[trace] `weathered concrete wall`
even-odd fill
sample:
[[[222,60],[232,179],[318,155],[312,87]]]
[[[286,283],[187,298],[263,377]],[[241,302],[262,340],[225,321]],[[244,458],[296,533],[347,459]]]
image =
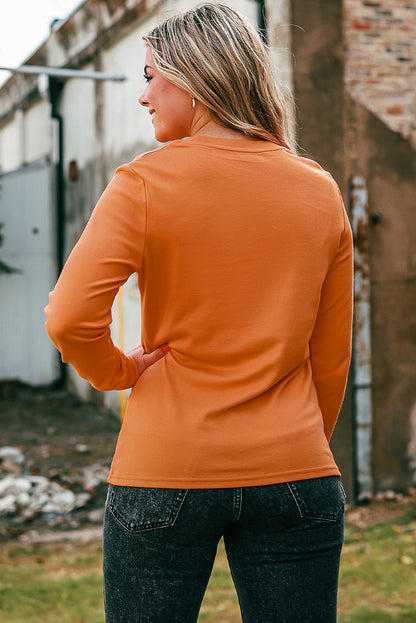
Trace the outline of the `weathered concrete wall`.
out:
[[[344,0],[345,75],[346,99],[345,116],[346,165],[350,175],[359,172],[366,178],[369,196],[369,209],[373,216],[369,226],[370,269],[371,275],[372,329],[373,475],[375,489],[402,489],[416,482],[416,439],[415,435],[416,387],[415,309],[416,305],[415,272],[416,219],[415,154],[416,140],[416,3],[403,0]]]
[[[355,104],[355,121],[357,125],[357,167],[367,180],[370,213],[373,217],[370,227],[370,265],[371,277],[373,364],[373,416],[374,420],[373,451],[373,475],[376,490],[393,488],[402,489],[415,484],[412,450],[416,441],[412,418],[416,405],[416,188],[416,154],[409,142],[396,132],[392,131],[365,107]]]
[[[47,156],[51,153],[52,139],[52,126],[50,122],[50,117],[49,104],[44,98],[32,104],[25,112],[24,116],[23,139],[24,143],[23,148],[23,158],[26,163],[31,163]]]
[[[291,22],[298,27],[292,28],[292,49],[295,59],[294,84],[294,92],[298,115],[298,138],[300,153],[318,161],[326,170],[330,171],[340,187],[346,205],[348,205],[348,189],[344,158],[344,116],[342,36],[342,0],[317,0],[312,3],[307,0],[292,0],[291,5],[292,11]],[[344,403],[331,444],[342,473],[345,488],[350,499],[354,496],[354,437],[351,387],[349,383]]]
[[[49,104],[45,101],[40,99],[30,104],[26,110],[16,110],[14,116],[10,118],[9,122],[0,129],[0,173],[12,171],[25,164],[29,164],[51,155],[52,141],[52,125],[50,121]]]
[[[317,159],[322,166],[330,171],[342,189],[345,199],[346,183],[344,167],[343,122],[343,42],[342,19],[342,0],[316,0],[312,3],[305,0],[292,0],[292,23],[296,26],[292,30],[292,48],[295,58],[294,90],[298,116],[298,134],[300,147],[304,150],[305,155]]]
[[[371,99],[375,83],[370,81],[367,90],[358,91],[366,82],[355,63],[357,50],[343,46],[343,3],[339,0],[321,0],[311,3],[306,0],[292,0],[292,22],[305,30],[295,28],[292,33],[293,50],[296,58],[295,96],[299,112],[299,142],[309,156],[317,160],[334,175],[341,188],[345,203],[349,205],[348,180],[358,172],[365,178],[368,190],[371,219],[369,244],[370,256],[372,322],[373,421],[371,466],[375,491],[391,488],[400,490],[415,483],[416,449],[415,429],[416,397],[416,348],[415,344],[416,272],[416,199],[415,176],[416,154],[403,125],[397,126],[401,133],[392,130],[392,122],[385,117]],[[352,386],[348,391],[333,442],[334,453],[340,465],[349,491],[354,492],[356,479],[354,459],[356,451]],[[388,38],[380,42],[386,31],[380,26],[382,21],[393,16],[398,4],[394,2],[354,2],[371,12],[388,6],[396,7],[392,13],[377,16],[377,24],[367,28],[377,28],[378,45],[388,45]],[[390,64],[386,63],[382,72],[383,56],[373,58],[370,51],[368,60],[371,67],[378,63],[380,82],[400,77],[402,88],[406,81],[402,75],[395,76],[396,68],[393,51]],[[405,109],[409,100],[404,91],[398,90],[396,96]],[[414,23],[410,20],[407,25],[397,21],[404,33]],[[371,45],[354,40],[354,45],[371,50]],[[369,111],[370,104],[383,117],[383,121]],[[415,84],[409,81],[406,86],[415,95]],[[358,93],[365,99],[366,107],[358,103]],[[355,3],[344,0],[344,9]],[[401,8],[411,9],[410,3],[402,3]],[[347,43],[352,41],[350,32]]]

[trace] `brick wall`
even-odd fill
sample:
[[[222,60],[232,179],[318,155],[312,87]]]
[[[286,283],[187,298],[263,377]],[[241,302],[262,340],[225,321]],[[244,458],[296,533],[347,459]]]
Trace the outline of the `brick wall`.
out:
[[[344,33],[346,49],[345,65],[347,86],[352,96],[383,120],[387,126],[410,139],[416,148],[416,2],[408,0],[343,0],[344,16]]]

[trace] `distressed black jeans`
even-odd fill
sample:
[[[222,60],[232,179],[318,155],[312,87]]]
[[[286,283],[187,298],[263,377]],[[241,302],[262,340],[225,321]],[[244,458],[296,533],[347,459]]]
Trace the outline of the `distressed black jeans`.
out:
[[[239,488],[207,489],[162,489],[129,487],[109,485],[104,524],[104,547],[103,558],[106,623],[195,623],[212,569],[219,540],[223,537],[244,623],[334,623],[336,619],[339,562],[343,540],[345,495],[339,477],[332,476],[280,484]]]

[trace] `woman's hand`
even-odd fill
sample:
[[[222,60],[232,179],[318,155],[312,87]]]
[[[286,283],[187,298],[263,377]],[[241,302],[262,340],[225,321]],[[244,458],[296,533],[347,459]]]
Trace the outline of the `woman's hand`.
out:
[[[129,351],[126,356],[132,356],[137,365],[139,372],[139,376],[142,376],[143,372],[149,367],[165,356],[169,352],[170,348],[167,344],[165,344],[157,348],[153,351],[149,353],[145,353],[143,348],[141,344],[138,344]]]

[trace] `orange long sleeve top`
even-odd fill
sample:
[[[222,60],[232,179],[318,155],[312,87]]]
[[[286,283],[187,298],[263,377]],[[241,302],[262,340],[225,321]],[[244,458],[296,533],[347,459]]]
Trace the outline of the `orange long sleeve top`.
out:
[[[352,235],[337,185],[317,164],[271,142],[212,138],[199,136],[169,143],[120,167],[99,201],[84,232],[67,262],[46,307],[47,331],[66,362],[71,362],[80,375],[101,390],[132,388],[109,476],[111,484],[176,488],[203,488],[259,485],[340,474],[328,444],[343,399],[350,358],[352,315]],[[147,352],[167,342],[172,350],[139,377],[136,363],[115,346],[110,337],[111,307],[118,290],[131,274],[136,272],[141,295],[142,332],[141,341]]]

